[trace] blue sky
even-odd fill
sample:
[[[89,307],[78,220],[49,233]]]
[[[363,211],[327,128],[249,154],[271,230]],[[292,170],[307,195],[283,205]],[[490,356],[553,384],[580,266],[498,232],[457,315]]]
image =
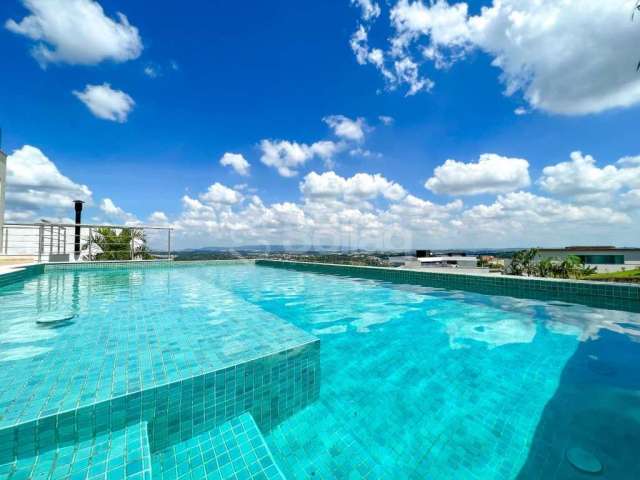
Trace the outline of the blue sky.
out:
[[[126,2],[119,0],[7,0],[0,5],[0,42],[4,67],[0,80],[0,123],[3,129],[3,149],[10,155],[8,196],[9,220],[72,216],[64,201],[81,194],[89,200],[88,214],[96,221],[175,224],[183,246],[232,244],[306,242],[315,235],[332,244],[344,244],[346,236],[363,239],[363,246],[376,247],[378,238],[395,235],[395,246],[476,247],[581,243],[632,244],[639,233],[635,210],[640,204],[640,150],[635,132],[640,103],[640,75],[635,73],[640,26],[629,21],[631,0],[587,1],[561,8],[559,0],[543,0],[546,8],[534,10],[523,0],[488,1],[463,3],[353,0],[322,2],[198,2],[190,8],[176,8],[174,1]],[[266,158],[264,140],[278,147],[282,140],[301,147],[301,160],[284,176],[276,164],[287,160],[283,149]],[[246,176],[219,162],[225,153],[240,155],[250,166]],[[397,65],[415,66],[414,77]],[[353,41],[360,27],[367,40]],[[358,129],[339,134],[338,127]],[[376,64],[375,49],[384,59]],[[511,24],[516,11],[522,20]]]

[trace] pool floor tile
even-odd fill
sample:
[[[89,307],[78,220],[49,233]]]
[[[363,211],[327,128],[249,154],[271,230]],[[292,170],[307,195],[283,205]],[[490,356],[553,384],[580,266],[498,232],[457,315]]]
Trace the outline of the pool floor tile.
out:
[[[78,480],[82,479],[101,480],[114,480],[118,479],[151,480],[151,458],[146,421],[117,431],[110,432],[94,437],[89,440],[56,448],[32,457],[24,458],[0,466],[0,479],[5,480],[31,479],[48,480]]]
[[[266,443],[252,416],[248,413],[245,413],[207,432],[153,454],[152,459],[154,480],[184,480],[188,479],[219,480],[268,480],[285,479],[276,464]]]

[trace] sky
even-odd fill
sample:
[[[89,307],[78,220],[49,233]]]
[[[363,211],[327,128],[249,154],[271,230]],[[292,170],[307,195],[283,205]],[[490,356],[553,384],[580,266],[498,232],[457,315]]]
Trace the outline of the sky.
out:
[[[172,225],[177,248],[269,244],[330,245],[366,248],[503,248],[536,246],[597,245],[638,246],[640,234],[640,149],[635,128],[640,110],[640,18],[632,19],[634,0],[487,0],[456,3],[443,0],[366,0],[239,2],[189,2],[178,9],[172,1],[136,2],[120,0],[6,0],[0,3],[0,122],[3,150],[8,154],[7,221],[72,220],[74,199],[86,200],[85,221],[113,224]]]

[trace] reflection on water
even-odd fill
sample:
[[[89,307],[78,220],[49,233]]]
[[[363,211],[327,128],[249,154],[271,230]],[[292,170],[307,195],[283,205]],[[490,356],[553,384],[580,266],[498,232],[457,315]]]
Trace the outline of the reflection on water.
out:
[[[450,345],[452,349],[468,347],[468,343],[464,340],[471,340],[484,343],[493,348],[516,343],[528,343],[532,342],[536,334],[536,325],[532,319],[528,318],[510,318],[493,321],[469,321],[464,318],[459,318],[446,322],[446,331],[450,339]]]
[[[51,347],[26,346],[28,347],[15,347],[3,348],[0,352],[0,362],[5,362],[25,359],[34,357],[45,353],[51,351]]]
[[[181,369],[206,335],[225,335],[229,340],[219,354],[231,358],[253,346],[245,338],[247,318],[280,318],[321,337],[322,387],[320,399],[273,430],[267,438],[288,478],[478,478],[487,479],[580,478],[565,461],[566,448],[577,447],[594,452],[604,464],[603,478],[640,478],[633,460],[640,448],[640,357],[640,314],[554,301],[549,302],[409,285],[396,284],[248,266],[147,271],[144,275],[113,274],[115,284],[100,281],[100,274],[52,276],[23,298],[37,299],[32,305],[14,301],[0,322],[0,362],[42,355],[50,345],[61,345],[66,336],[82,328],[88,339],[95,333],[87,327],[89,306],[113,344],[133,333],[127,329],[142,321],[149,330],[149,345],[162,345],[162,355],[154,356],[155,364]],[[35,322],[39,315],[50,315],[53,323],[75,314],[62,328],[43,328]],[[132,319],[111,332],[113,315],[128,307]],[[171,334],[179,330],[186,341],[174,341]],[[145,304],[144,313],[132,307]]]
[[[591,477],[577,471],[566,459],[568,451],[573,448],[581,448],[593,454],[603,465],[603,471],[598,477],[610,480],[627,480],[640,478],[640,464],[637,459],[640,446],[640,354],[636,338],[606,329],[595,339],[587,339],[579,344],[578,349],[564,367],[558,387],[545,408],[534,435],[527,460],[519,474],[519,480],[528,480],[534,478],[582,479]]]

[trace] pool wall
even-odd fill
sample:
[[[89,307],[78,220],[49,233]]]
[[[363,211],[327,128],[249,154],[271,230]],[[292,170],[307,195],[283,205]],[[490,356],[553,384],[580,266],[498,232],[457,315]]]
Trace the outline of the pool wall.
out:
[[[481,275],[435,272],[397,268],[356,266],[272,260],[255,260],[257,265],[327,274],[348,276],[394,282],[417,284],[435,287],[473,291],[484,294],[546,299],[559,299],[580,303],[585,302],[603,307],[640,309],[640,285],[624,284],[605,284],[601,282],[532,278],[501,275]]]
[[[211,429],[245,412],[250,412],[263,432],[267,432],[283,420],[318,398],[320,385],[320,341],[316,339],[312,342],[226,368],[100,402],[73,410],[49,415],[0,430],[0,465],[17,459],[31,457],[61,446],[78,443],[109,431],[116,431],[143,421],[148,422],[149,439],[152,451],[160,450],[172,444],[186,440]]]
[[[21,266],[0,271],[0,288],[15,283],[27,280],[38,275],[39,275],[45,271],[45,264],[35,264],[33,265]]]

